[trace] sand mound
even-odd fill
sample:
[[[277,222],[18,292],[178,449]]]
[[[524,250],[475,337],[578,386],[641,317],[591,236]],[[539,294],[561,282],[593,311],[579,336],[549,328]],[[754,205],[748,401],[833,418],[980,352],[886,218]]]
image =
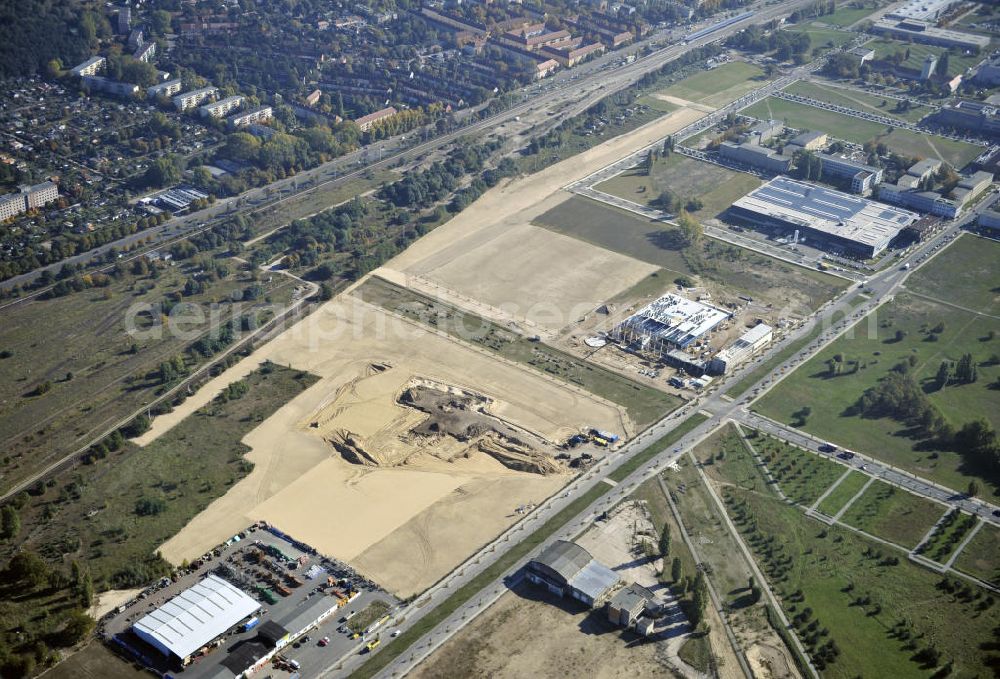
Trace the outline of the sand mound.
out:
[[[380,466],[378,460],[366,450],[364,442],[352,433],[345,430],[337,430],[325,438],[344,459],[353,464],[357,464],[369,466]]]
[[[494,435],[487,435],[478,441],[479,450],[488,454],[508,468],[517,471],[546,475],[559,473],[563,470],[561,466],[550,458],[531,449]]]

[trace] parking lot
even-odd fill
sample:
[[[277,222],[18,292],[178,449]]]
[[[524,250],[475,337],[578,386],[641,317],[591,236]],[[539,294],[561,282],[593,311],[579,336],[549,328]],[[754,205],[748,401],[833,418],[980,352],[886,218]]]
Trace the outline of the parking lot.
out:
[[[260,639],[259,628],[268,621],[276,622],[289,632],[278,655],[299,664],[299,672],[312,676],[361,644],[388,630],[355,639],[345,624],[349,618],[364,611],[372,602],[382,601],[393,611],[399,601],[354,572],[350,567],[318,555],[309,547],[254,525],[197,560],[186,571],[179,571],[175,580],[165,578],[100,621],[99,635],[113,646],[115,638],[146,658],[152,669],[194,679],[225,676],[224,663],[231,671],[246,662],[248,666],[271,647]],[[191,663],[181,671],[129,631],[132,624],[209,574],[222,577],[256,599],[262,605],[256,616],[260,621],[246,632],[240,624],[194,654]],[[291,665],[280,664],[268,666],[268,672],[277,677],[292,670]]]

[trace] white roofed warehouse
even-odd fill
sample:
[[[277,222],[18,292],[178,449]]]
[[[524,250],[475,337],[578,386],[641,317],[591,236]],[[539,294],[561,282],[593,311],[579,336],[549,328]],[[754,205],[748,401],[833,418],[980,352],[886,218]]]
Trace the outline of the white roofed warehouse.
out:
[[[183,664],[187,663],[191,655],[260,609],[261,605],[253,598],[225,580],[214,575],[208,575],[205,579],[180,593],[152,612],[139,619],[132,627],[134,633],[166,656],[176,658]]]
[[[834,190],[781,176],[754,190],[734,203],[727,215],[737,221],[765,231],[777,231],[779,235],[791,235],[797,231],[801,240],[808,240],[849,256],[866,259],[876,256],[888,247],[902,230],[920,218],[918,214]]]
[[[717,327],[721,323],[730,317],[729,313],[703,303],[668,293],[647,305],[618,325],[611,333],[611,338],[626,345],[636,345],[636,349],[644,352],[664,354],[675,348],[685,349]]]

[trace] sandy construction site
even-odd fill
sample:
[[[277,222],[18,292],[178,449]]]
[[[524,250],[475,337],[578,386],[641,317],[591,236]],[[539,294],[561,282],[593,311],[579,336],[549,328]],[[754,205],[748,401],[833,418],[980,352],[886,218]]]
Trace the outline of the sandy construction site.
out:
[[[352,563],[362,572],[402,597],[422,591],[519,518],[519,509],[542,501],[566,483],[574,473],[566,462],[552,463],[556,443],[588,426],[626,432],[627,418],[620,407],[521,366],[397,317],[357,299],[348,290],[208,384],[169,415],[157,418],[140,443],[151,441],[265,360],[312,372],[322,378],[244,437],[255,469],[162,546],[163,555],[175,563],[195,558],[256,520],[266,520],[329,555]],[[490,191],[455,218],[418,241],[379,271],[396,282],[423,279],[455,293],[456,306],[514,307],[515,313],[552,332],[573,320],[579,309],[592,309],[650,274],[654,266],[530,225],[533,218],[569,197],[562,187],[639,148],[659,140],[704,115],[698,110],[682,109],[535,175],[509,182]],[[415,387],[436,389],[429,401],[405,402],[403,395]]]
[[[572,196],[564,187],[640,148],[657,141],[706,115],[703,111],[683,107],[632,132],[609,141],[537,173],[509,182],[489,191],[459,215],[422,238],[384,266],[379,275],[406,286],[409,277],[414,288],[430,291],[454,305],[493,318],[514,317],[547,331],[557,331],[650,274],[657,267],[622,254],[530,225],[534,219]],[[484,312],[483,305],[498,309],[497,313]]]
[[[405,595],[422,590],[519,517],[517,507],[542,501],[570,479],[569,468],[551,462],[555,443],[587,426],[621,430],[623,415],[618,408],[390,315],[347,295],[327,305],[229,371],[234,380],[266,359],[312,372],[322,379],[244,437],[255,470],[210,506],[161,548],[165,557],[175,562],[194,558],[254,521],[265,519],[328,555],[360,564],[365,573],[388,588]],[[443,432],[414,432],[429,414],[399,400],[414,385],[455,390],[444,399],[446,407],[465,393],[478,404],[475,418],[460,422],[465,442]],[[351,459],[342,445],[347,438],[372,459]]]

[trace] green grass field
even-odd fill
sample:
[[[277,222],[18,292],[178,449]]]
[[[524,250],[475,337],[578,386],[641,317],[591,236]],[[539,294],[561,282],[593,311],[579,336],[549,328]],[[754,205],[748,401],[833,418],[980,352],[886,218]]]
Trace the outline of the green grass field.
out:
[[[758,483],[751,488],[744,479],[755,468],[751,456],[734,446],[712,466],[712,474],[718,474],[729,512],[761,566],[802,642],[810,649],[814,661],[823,654],[817,650],[833,640],[840,653],[831,663],[820,660],[822,676],[835,678],[870,677],[927,677],[950,660],[954,664],[952,677],[974,677],[992,653],[979,645],[992,638],[992,629],[1000,619],[997,607],[976,611],[976,602],[964,603],[936,587],[942,577],[907,561],[903,555],[860,535],[813,520],[797,507],[781,502],[768,486]],[[914,656],[929,645],[939,652],[939,659],[922,668]]]
[[[689,457],[682,457],[678,462],[678,470],[672,470],[664,475],[689,533],[697,545],[703,559],[711,567],[711,576],[720,596],[732,606],[738,608],[747,604],[747,582],[752,572],[740,553],[738,544],[723,521],[718,508]],[[709,478],[718,481],[722,480],[720,469],[730,461],[742,459],[743,444],[730,424],[720,428],[691,452]],[[758,474],[754,469],[743,469],[739,479]]]
[[[861,145],[869,141],[883,142],[898,153],[925,158],[938,158],[958,168],[963,167],[981,153],[982,149],[976,146],[939,137],[914,133],[907,130],[897,129],[890,130],[885,126],[865,120],[789,101],[769,97],[743,110],[743,114],[762,119],[770,118],[782,120],[791,128],[825,131],[832,137]]]
[[[844,467],[830,460],[769,436],[756,436],[751,442],[785,495],[795,503],[808,507],[820,497],[845,471]]]
[[[636,101],[636,103],[647,106],[650,108],[663,113],[670,113],[679,109],[679,106],[650,95],[646,95],[639,97]]]
[[[172,566],[158,556],[157,548],[254,468],[243,456],[249,450],[241,441],[246,432],[317,380],[313,375],[271,365],[242,380],[248,390],[236,399],[212,401],[143,449],[127,442],[118,451],[20,494],[11,504],[19,508],[20,526],[17,537],[0,543],[0,562],[6,564],[14,552],[36,552],[52,575],[46,585],[35,589],[16,582],[4,584],[4,607],[0,622],[0,635],[10,640],[8,648],[49,663],[49,653],[35,654],[34,644],[53,650],[60,646],[57,633],[66,614],[74,610],[80,600],[70,585],[71,564],[77,563],[93,578],[94,591],[142,587],[171,572]],[[70,662],[61,676],[131,677],[128,667],[103,652],[89,652]],[[108,666],[122,670],[101,674]]]
[[[929,539],[920,548],[921,554],[940,563],[945,563],[962,541],[975,526],[978,520],[975,516],[963,513],[959,511],[952,511],[935,530]]]
[[[796,303],[813,310],[844,287],[844,282],[827,274],[786,264],[766,256],[708,238],[703,239],[698,271],[691,264],[686,252],[662,246],[659,234],[670,226],[582,197],[575,196],[535,219],[535,224],[659,266],[668,271],[668,276],[698,276],[720,284],[720,293],[735,300],[738,295],[747,295],[780,308]]]
[[[854,33],[827,27],[821,19],[810,23],[790,27],[783,29],[791,32],[806,33],[810,39],[810,51],[815,53],[841,46],[850,42],[858,36]]]
[[[391,606],[383,600],[377,599],[369,604],[348,621],[347,626],[352,632],[359,633],[363,632],[367,627],[385,615],[391,610]]]
[[[908,290],[993,315],[1000,313],[1000,267],[996,266],[1000,251],[1000,246],[995,241],[983,239],[966,233],[908,277],[907,284]]]
[[[226,403],[212,402],[142,449],[128,443],[122,451],[83,469],[30,501],[22,515],[22,524],[27,527],[24,545],[48,556],[71,555],[87,563],[98,587],[122,586],[123,573],[151,558],[157,546],[177,533],[192,518],[253,468],[242,457],[249,450],[240,439],[268,416],[316,381],[315,376],[276,366],[269,372],[258,371],[246,379],[249,389],[243,397]],[[143,515],[137,512],[137,503],[144,498],[163,503],[161,510]]]
[[[909,492],[900,489],[880,481],[875,481],[841,518],[842,522],[881,538],[889,540],[909,549],[914,548],[946,510],[943,506]]]
[[[1000,343],[988,334],[999,325],[994,319],[904,293],[855,325],[853,331],[844,335],[801,366],[755,404],[756,411],[789,424],[797,419],[794,414],[804,406],[810,406],[813,412],[799,428],[843,446],[866,453],[955,489],[963,489],[978,475],[962,466],[961,456],[949,450],[925,450],[926,444],[907,435],[907,427],[889,418],[869,419],[850,414],[850,410],[865,390],[872,387],[897,364],[914,362],[910,373],[944,417],[956,427],[976,417],[983,417],[1000,427],[1000,392],[988,387],[1000,374],[1000,365],[991,363],[991,357],[1000,350]],[[978,382],[935,389],[934,379],[942,361],[956,361],[967,352],[979,363]],[[832,377],[828,362],[838,356],[849,367]],[[932,329],[940,323],[945,326],[937,341],[929,341]],[[896,341],[896,332],[901,333],[902,341]]]
[[[631,170],[598,184],[595,189],[647,206],[653,204],[664,190],[668,190],[674,195],[683,199],[698,198],[703,202],[703,208],[692,213],[702,219],[714,218],[742,196],[761,185],[761,180],[753,175],[737,172],[675,153],[664,159],[657,160],[650,175],[641,169]]]
[[[798,81],[787,87],[784,91],[836,105],[848,107],[855,110],[873,113],[915,123],[933,111],[927,106],[913,106],[905,112],[897,112],[893,110],[897,104],[896,100],[884,98],[869,93],[856,90],[851,90],[841,87],[825,86],[821,83],[806,81]]]
[[[262,207],[251,213],[255,236],[289,224],[294,220],[304,218],[377,188],[384,183],[391,183],[400,177],[399,172],[387,169],[378,169],[336,185],[324,184],[312,190],[306,191],[269,206]],[[299,188],[304,188],[308,184],[303,181]]]
[[[868,7],[860,8],[849,5],[843,5],[833,13],[818,18],[817,22],[832,26],[837,26],[845,28],[850,26],[867,17],[875,11],[875,7]]]
[[[362,299],[423,323],[432,318],[436,329],[473,342],[508,359],[531,367],[538,371],[582,388],[623,406],[637,425],[641,428],[659,419],[682,403],[680,398],[635,382],[619,374],[541,343],[510,332],[482,318],[378,278],[370,278],[355,293]],[[482,332],[469,339],[468,328],[482,328]]]
[[[1000,584],[1000,529],[994,525],[986,523],[967,545],[954,563],[954,567],[961,571],[979,578],[994,585]]]
[[[876,59],[883,59],[889,55],[909,50],[909,58],[903,61],[901,66],[918,72],[922,70],[926,55],[933,54],[939,58],[947,50],[941,47],[914,43],[910,44],[900,41],[885,39],[880,39],[869,43],[865,46],[876,51]],[[952,76],[962,73],[982,60],[982,55],[976,56],[950,52],[948,74]]]
[[[701,71],[680,81],[661,91],[660,93],[698,103],[718,107],[737,99],[745,93],[761,86],[766,79],[761,69],[753,65],[742,62],[731,62],[707,71]]]
[[[233,311],[230,295],[239,296],[253,281],[230,260],[218,259],[231,270],[225,278],[206,282],[207,291],[182,298],[186,279],[202,267],[191,259],[140,277],[127,274],[102,289],[94,288],[47,300],[32,300],[4,310],[0,331],[0,350],[12,354],[0,362],[0,448],[4,450],[0,487],[6,488],[81,445],[80,439],[97,435],[105,428],[153,399],[161,385],[144,377],[161,362],[181,353],[193,340],[188,333],[196,331],[208,332],[212,312],[225,320]],[[130,335],[129,328],[144,330],[151,315],[139,311],[167,304],[170,296],[180,297],[192,313],[203,313],[201,322],[184,323],[184,336],[163,325],[161,331]],[[288,300],[292,279],[277,275],[271,283],[260,281],[276,304]],[[27,396],[38,384],[48,381],[52,389],[40,396]],[[48,338],[60,338],[59,350],[54,352]],[[265,298],[256,303],[263,308]],[[252,311],[244,304],[243,312]]]
[[[821,512],[830,516],[835,516],[837,512],[859,492],[868,481],[868,476],[857,471],[851,471],[818,506],[817,509]]]

